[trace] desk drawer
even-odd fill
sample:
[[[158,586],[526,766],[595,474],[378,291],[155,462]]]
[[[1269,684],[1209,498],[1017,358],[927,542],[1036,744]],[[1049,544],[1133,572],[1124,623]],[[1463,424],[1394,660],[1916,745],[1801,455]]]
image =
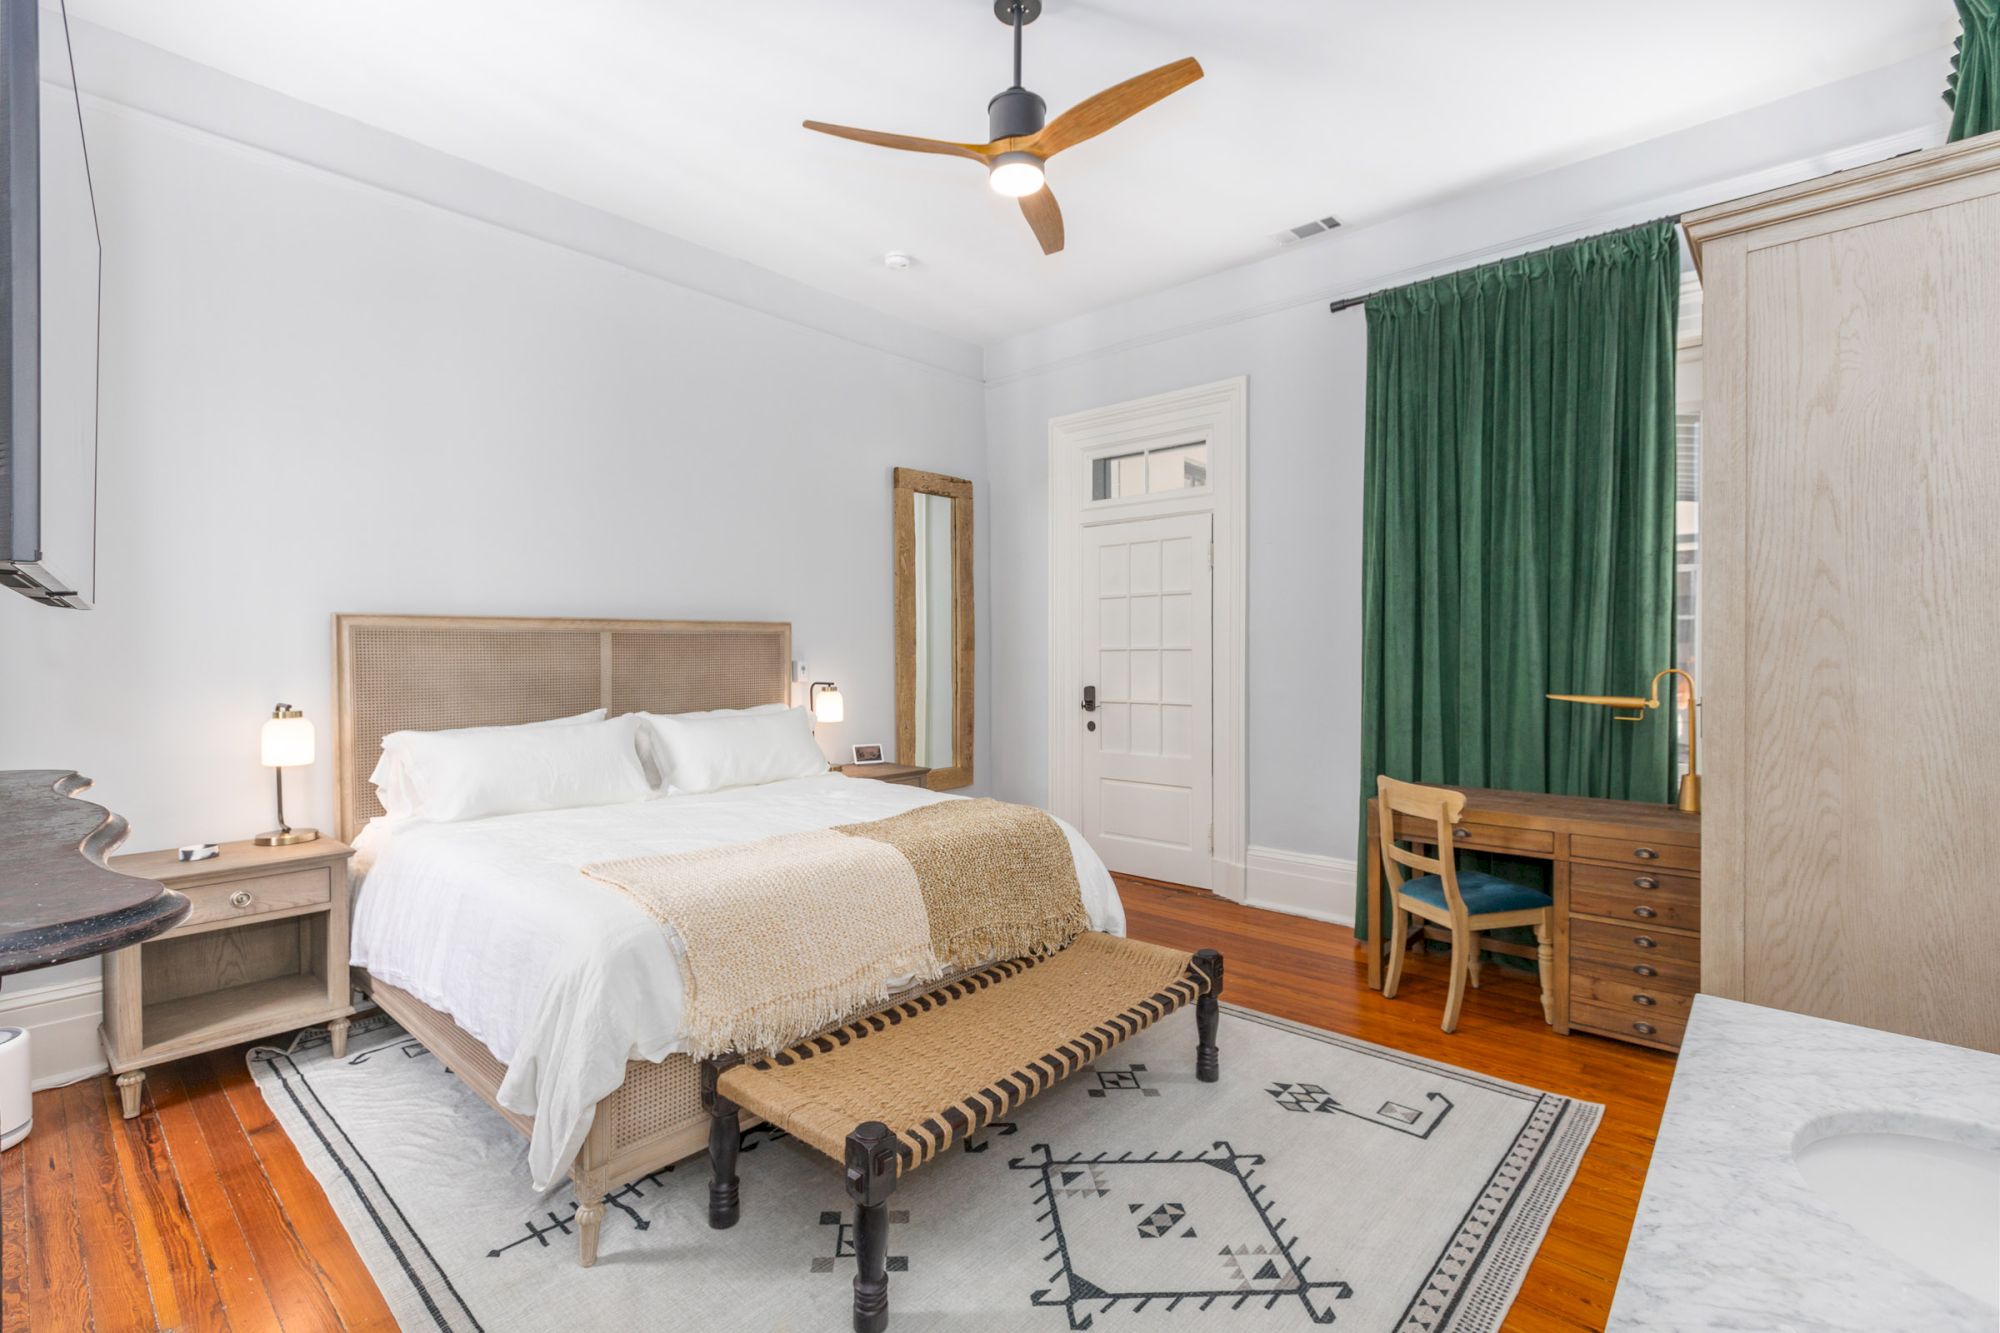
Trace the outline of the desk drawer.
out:
[[[1572,859],[1623,865],[1639,865],[1658,869],[1700,872],[1700,847],[1626,838],[1612,838],[1574,834],[1569,841]]]
[[[1572,865],[1570,908],[1571,912],[1696,931],[1700,928],[1700,882],[1697,878],[1578,863]]]
[[[1619,967],[1644,963],[1664,971],[1669,963],[1693,968],[1697,977],[1700,961],[1700,936],[1645,925],[1627,925],[1593,921],[1572,917],[1569,922],[1570,953],[1574,964],[1583,959],[1597,959]]]
[[[1571,1028],[1595,1032],[1623,1040],[1649,1043],[1677,1049],[1685,1032],[1686,1018],[1636,1012],[1628,1009],[1595,1005],[1572,998],[1570,1008]]]
[[[1452,842],[1455,847],[1466,850],[1513,852],[1538,855],[1551,855],[1554,848],[1554,834],[1545,830],[1524,829],[1466,821],[1452,827]],[[1395,827],[1397,837],[1402,841],[1429,843],[1436,837],[1435,825],[1428,821],[1398,814]]]
[[[1629,968],[1619,969],[1605,962],[1571,967],[1569,992],[1572,1002],[1622,1011],[1628,1010],[1636,1017],[1686,1022],[1697,987],[1684,977],[1640,977]]]
[[[182,890],[190,900],[191,910],[179,929],[245,918],[331,903],[332,873],[326,866],[267,875],[243,878],[189,887]]]

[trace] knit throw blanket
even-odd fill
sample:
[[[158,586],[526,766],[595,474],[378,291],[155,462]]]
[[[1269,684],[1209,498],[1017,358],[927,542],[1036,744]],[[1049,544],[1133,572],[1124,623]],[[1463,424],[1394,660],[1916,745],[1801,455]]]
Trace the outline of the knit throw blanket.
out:
[[[621,890],[680,938],[687,1048],[695,1056],[776,1050],[888,998],[895,986],[924,982],[992,960],[1059,950],[1089,927],[1067,838],[1051,817],[1032,808],[978,799],[941,801],[886,819],[696,851],[589,865],[584,874]]]

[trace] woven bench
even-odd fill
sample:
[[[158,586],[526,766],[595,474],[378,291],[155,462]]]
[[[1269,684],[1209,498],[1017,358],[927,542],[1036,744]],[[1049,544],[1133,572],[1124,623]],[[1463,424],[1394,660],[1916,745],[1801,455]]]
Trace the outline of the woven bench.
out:
[[[1089,931],[1056,955],[998,962],[762,1059],[725,1056],[703,1064],[702,1096],[711,1116],[709,1220],[718,1229],[735,1225],[741,1212],[737,1165],[741,1111],[755,1114],[844,1165],[847,1190],[856,1205],[854,1328],[862,1333],[880,1333],[888,1324],[887,1203],[901,1174],[915,1170],[1183,1005],[1195,1002],[1197,1015],[1196,1075],[1204,1083],[1220,1077],[1216,1041],[1223,959],[1213,949],[1191,954]]]

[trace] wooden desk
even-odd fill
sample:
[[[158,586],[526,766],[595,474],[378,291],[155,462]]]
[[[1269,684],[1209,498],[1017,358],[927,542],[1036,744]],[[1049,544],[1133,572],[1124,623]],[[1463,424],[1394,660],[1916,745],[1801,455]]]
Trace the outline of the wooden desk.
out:
[[[1557,1032],[1575,1029],[1662,1049],[1677,1050],[1700,978],[1700,817],[1667,805],[1459,787],[1467,799],[1461,823],[1453,829],[1455,849],[1505,854],[1550,861],[1555,908],[1554,991]],[[1369,896],[1368,984],[1380,990],[1388,943],[1375,923],[1389,921],[1379,847],[1376,801],[1369,801],[1365,875]],[[1396,833],[1406,842],[1429,844],[1436,830],[1399,819]]]

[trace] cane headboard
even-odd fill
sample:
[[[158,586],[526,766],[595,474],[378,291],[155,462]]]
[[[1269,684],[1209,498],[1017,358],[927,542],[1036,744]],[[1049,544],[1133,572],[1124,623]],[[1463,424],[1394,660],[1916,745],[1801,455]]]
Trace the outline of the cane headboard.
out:
[[[780,623],[358,615],[337,615],[334,620],[337,819],[339,837],[350,841],[382,809],[370,780],[383,736],[400,729],[426,730],[532,722],[605,707],[614,716],[631,711],[677,712],[789,702],[790,624]]]

